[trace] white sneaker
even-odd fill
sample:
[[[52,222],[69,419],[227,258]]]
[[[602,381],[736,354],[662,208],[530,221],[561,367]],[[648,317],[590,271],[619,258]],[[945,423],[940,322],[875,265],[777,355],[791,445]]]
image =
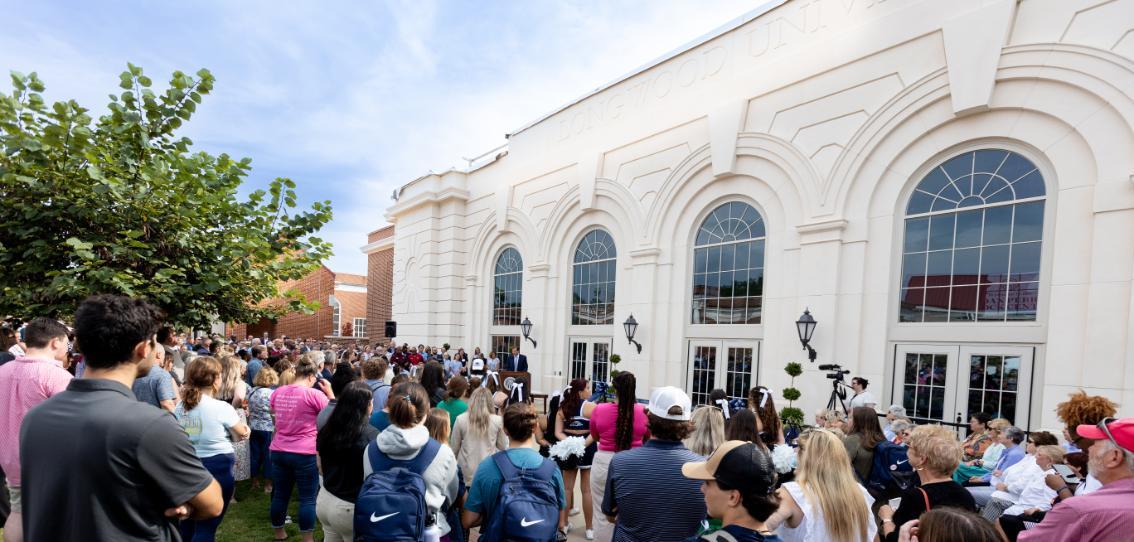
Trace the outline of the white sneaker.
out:
[[[569,516],[576,516],[580,514],[581,510],[577,508],[574,508],[569,511]]]
[[[572,527],[570,523],[567,523],[563,529],[562,530],[564,534],[569,534],[570,530],[571,532],[571,527]]]
[[[594,533],[593,529],[586,529],[585,532],[585,538],[588,540],[594,540]]]

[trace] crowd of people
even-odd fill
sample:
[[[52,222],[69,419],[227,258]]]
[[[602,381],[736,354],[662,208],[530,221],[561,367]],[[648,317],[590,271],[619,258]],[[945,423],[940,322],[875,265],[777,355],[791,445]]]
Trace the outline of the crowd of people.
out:
[[[296,522],[303,541],[312,541],[318,522],[326,540],[564,540],[581,514],[584,539],[608,541],[998,541],[1127,540],[1134,520],[1134,419],[1115,419],[1116,404],[1078,392],[1058,407],[1064,439],[1043,431],[1026,432],[1009,420],[974,412],[963,440],[955,428],[910,420],[900,404],[879,415],[865,379],[855,378],[849,410],[819,410],[811,427],[784,427],[770,389],[755,385],[743,399],[713,389],[706,405],[695,406],[680,387],[657,387],[640,399],[636,375],[621,371],[609,383],[575,379],[548,397],[542,414],[530,390],[500,377],[500,371],[528,371],[528,360],[515,348],[507,355],[445,347],[341,344],[295,339],[189,337],[161,324],[162,315],[145,301],[119,296],[95,296],[82,303],[69,326],[40,317],[0,333],[0,461],[7,488],[5,542],[91,540],[215,540],[240,479],[272,496],[263,518],[277,540],[287,540],[286,523]],[[297,518],[287,516],[293,494],[298,500]]]

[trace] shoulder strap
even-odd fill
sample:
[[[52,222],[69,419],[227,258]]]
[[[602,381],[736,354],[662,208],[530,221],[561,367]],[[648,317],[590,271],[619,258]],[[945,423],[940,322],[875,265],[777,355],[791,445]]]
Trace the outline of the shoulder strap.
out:
[[[504,480],[515,478],[519,473],[518,469],[513,464],[507,454],[507,451],[500,451],[492,455],[494,461],[501,473]]]
[[[414,459],[405,462],[405,468],[422,476],[436,456],[440,448],[440,443],[431,437],[423,448]]]
[[[919,487],[918,486],[918,490],[922,493],[924,501],[925,507],[925,511],[929,511],[931,509],[931,505],[926,492],[923,488]]]
[[[539,479],[546,481],[551,481],[557,466],[554,462],[546,458],[542,458],[542,463],[535,471],[535,472]]]
[[[431,438],[422,449],[417,456],[409,460],[398,460],[391,458],[379,450],[376,441],[370,443],[367,448],[367,453],[371,463],[372,471],[377,472],[388,470],[395,467],[402,467],[422,475],[434,459],[440,448],[439,442]]]

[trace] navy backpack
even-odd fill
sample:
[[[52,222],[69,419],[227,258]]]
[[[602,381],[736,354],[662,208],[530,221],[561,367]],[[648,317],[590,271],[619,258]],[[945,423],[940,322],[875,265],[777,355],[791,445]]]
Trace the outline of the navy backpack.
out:
[[[893,494],[908,489],[914,485],[914,477],[915,473],[909,462],[906,447],[885,440],[875,445],[872,468],[866,484],[867,488],[879,494]]]
[[[539,467],[532,469],[520,469],[514,466],[504,450],[491,456],[502,474],[503,481],[497,501],[487,525],[482,529],[481,536],[483,540],[516,542],[552,542],[556,540],[559,515],[558,495],[552,479],[557,468],[553,461],[545,459]]]
[[[385,541],[396,542],[423,541],[426,526],[432,523],[425,500],[426,488],[423,474],[438,453],[441,444],[431,438],[417,456],[410,460],[395,460],[382,453],[373,441],[367,448],[367,455],[373,471],[364,481],[359,493],[354,512],[354,533],[356,541],[369,542]]]

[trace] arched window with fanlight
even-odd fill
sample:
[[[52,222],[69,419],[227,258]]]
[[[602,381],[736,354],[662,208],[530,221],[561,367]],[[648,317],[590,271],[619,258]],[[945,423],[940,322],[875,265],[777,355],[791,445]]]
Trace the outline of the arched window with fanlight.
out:
[[[1032,161],[1016,152],[1000,149],[981,149],[960,154],[933,168],[917,185],[906,206],[900,291],[900,322],[982,322],[1035,321],[1037,311],[1045,197],[1045,184],[1042,174]]]
[[[572,310],[571,319],[572,325],[609,325],[613,323],[614,317],[616,274],[616,247],[610,234],[603,230],[597,229],[587,233],[579,243],[574,254],[572,292]]]
[[[517,325],[521,323],[523,261],[518,251],[514,248],[509,247],[502,251],[496,261],[494,272],[493,307],[493,325]]]
[[[755,208],[743,202],[731,202],[720,205],[712,211],[699,228],[695,241],[692,292],[692,324],[759,324],[761,320],[765,239],[766,233],[763,219]]]

